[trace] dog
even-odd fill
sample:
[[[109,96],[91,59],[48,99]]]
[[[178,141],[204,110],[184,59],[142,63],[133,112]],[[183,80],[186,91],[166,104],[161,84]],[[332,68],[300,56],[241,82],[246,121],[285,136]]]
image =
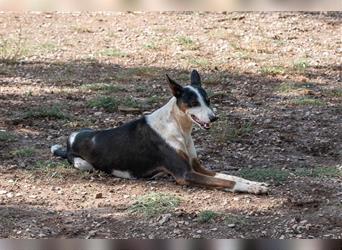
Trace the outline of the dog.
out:
[[[202,166],[198,159],[191,133],[194,124],[205,130],[210,129],[211,123],[218,119],[210,106],[210,101],[206,92],[202,87],[201,78],[197,71],[193,70],[191,74],[191,84],[184,87],[171,78],[166,74],[167,81],[173,96],[164,106],[149,114],[115,128],[103,130],[83,129],[70,135],[65,149],[60,145],[55,145],[50,148],[53,155],[67,159],[70,164],[81,170],[89,171],[97,169],[121,178],[131,179],[150,178],[161,173],[167,173],[174,177],[176,183],[183,185],[194,185],[212,188],[223,189],[228,191],[261,194],[268,192],[267,184],[251,181],[234,176],[214,172]]]

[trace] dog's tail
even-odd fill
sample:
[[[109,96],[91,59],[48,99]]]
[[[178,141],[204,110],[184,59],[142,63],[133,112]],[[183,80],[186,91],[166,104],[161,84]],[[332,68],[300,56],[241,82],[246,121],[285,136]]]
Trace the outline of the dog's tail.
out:
[[[64,150],[62,145],[56,145],[58,144],[51,146],[51,153],[56,156],[66,159],[67,157],[67,152],[65,148]]]

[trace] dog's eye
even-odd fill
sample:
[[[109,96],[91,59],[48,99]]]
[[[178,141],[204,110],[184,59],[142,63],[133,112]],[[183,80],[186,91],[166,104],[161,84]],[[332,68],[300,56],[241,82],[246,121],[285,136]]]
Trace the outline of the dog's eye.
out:
[[[196,100],[192,100],[191,103],[191,107],[198,106],[199,104],[200,103]]]

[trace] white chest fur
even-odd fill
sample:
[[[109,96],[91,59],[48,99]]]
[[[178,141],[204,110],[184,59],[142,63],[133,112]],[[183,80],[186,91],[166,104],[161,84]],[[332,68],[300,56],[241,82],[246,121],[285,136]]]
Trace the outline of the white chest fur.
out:
[[[176,150],[181,150],[184,152],[188,153],[187,147],[188,143],[191,139],[191,129],[184,129],[180,123],[179,119],[182,114],[176,104],[176,99],[174,96],[167,104],[162,107],[151,114],[146,116],[146,119],[149,126],[155,131],[164,139],[166,143]]]

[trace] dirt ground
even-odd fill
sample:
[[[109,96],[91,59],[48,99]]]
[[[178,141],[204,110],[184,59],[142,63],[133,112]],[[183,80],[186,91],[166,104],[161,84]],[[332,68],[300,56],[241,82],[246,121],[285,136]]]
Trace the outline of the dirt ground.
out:
[[[341,77],[342,39],[342,13],[135,13],[0,13],[0,237],[5,238],[256,238],[342,238],[342,90]],[[221,119],[207,132],[194,127],[193,135],[200,159],[207,168],[269,183],[272,191],[267,195],[236,194],[194,187],[178,186],[169,176],[152,180],[123,180],[101,173],[81,173],[61,160],[51,156],[49,147],[54,144],[64,144],[69,133],[83,127],[102,128],[114,127],[163,105],[171,97],[165,79],[165,72],[183,84],[189,83],[189,73],[194,67],[202,74],[204,85],[211,97],[211,103]],[[161,193],[181,199],[177,207],[150,217],[129,210],[138,198],[149,193]]]

